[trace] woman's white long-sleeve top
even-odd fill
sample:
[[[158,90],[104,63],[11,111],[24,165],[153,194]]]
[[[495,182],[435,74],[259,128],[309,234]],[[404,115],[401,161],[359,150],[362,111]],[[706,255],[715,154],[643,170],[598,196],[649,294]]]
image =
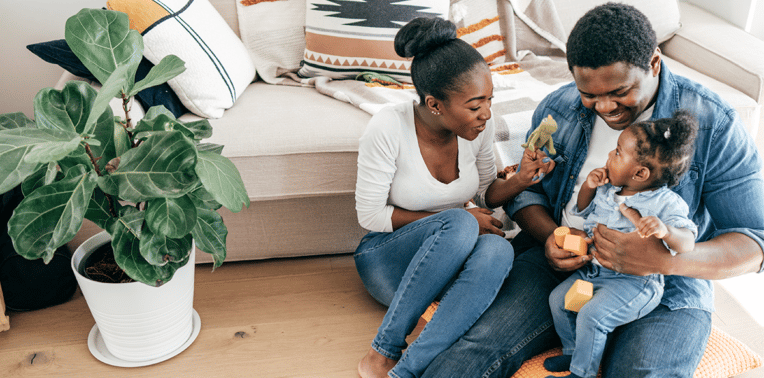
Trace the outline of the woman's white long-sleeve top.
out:
[[[391,215],[395,206],[407,210],[437,212],[453,208],[460,208],[471,199],[475,199],[478,205],[485,208],[485,191],[496,178],[497,171],[493,146],[495,128],[493,119],[489,119],[483,132],[472,142],[458,137],[459,178],[447,184],[440,182],[431,175],[421,155],[415,129],[414,116],[414,102],[386,107],[373,116],[360,140],[355,198],[357,215],[361,226],[367,230],[381,232],[393,232]]]

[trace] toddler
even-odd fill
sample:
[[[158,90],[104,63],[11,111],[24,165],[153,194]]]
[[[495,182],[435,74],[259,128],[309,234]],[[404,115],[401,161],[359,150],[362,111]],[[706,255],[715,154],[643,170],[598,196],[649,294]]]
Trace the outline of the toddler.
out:
[[[616,149],[610,152],[605,167],[595,169],[589,173],[578,194],[576,213],[585,218],[584,231],[591,237],[593,228],[599,223],[622,232],[637,231],[642,238],[653,237],[661,239],[671,255],[693,251],[698,227],[688,218],[689,208],[680,196],[669,189],[677,184],[688,168],[693,154],[697,127],[695,120],[688,112],[679,110],[670,118],[635,123],[626,128],[619,136]],[[663,275],[637,276],[619,273],[605,268],[594,259],[592,263],[579,269],[552,291],[549,300],[556,330],[563,344],[563,355],[548,358],[544,363],[547,370],[557,372],[569,370],[573,378],[596,377],[605,347],[607,335],[617,327],[640,318],[652,311],[660,303],[663,292]],[[593,298],[581,308],[578,314],[564,308],[565,295],[577,278],[591,282],[594,288]],[[625,206],[638,210],[642,217],[635,226],[620,211]]]

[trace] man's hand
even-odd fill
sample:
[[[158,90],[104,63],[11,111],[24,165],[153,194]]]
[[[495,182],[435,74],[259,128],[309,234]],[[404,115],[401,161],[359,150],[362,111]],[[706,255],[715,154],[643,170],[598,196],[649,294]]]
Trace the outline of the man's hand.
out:
[[[495,234],[504,237],[505,233],[502,231],[503,223],[497,219],[492,216],[493,211],[488,209],[477,207],[466,209],[475,217],[478,222],[479,226],[479,235],[488,234]]]
[[[566,251],[557,247],[554,234],[550,234],[545,243],[545,252],[548,262],[555,270],[562,271],[573,271],[583,266],[592,259],[592,255],[580,256],[572,252]],[[588,236],[583,231],[571,228],[570,230],[571,234],[580,236],[585,238]]]
[[[593,242],[596,250],[593,254],[603,266],[616,272],[642,276],[656,273],[665,274],[667,264],[670,264],[671,255],[665,247],[662,241],[657,238],[642,238],[637,231],[626,233],[612,230],[599,223],[593,230]],[[619,209],[633,224],[639,224],[642,218],[638,211],[623,205]]]

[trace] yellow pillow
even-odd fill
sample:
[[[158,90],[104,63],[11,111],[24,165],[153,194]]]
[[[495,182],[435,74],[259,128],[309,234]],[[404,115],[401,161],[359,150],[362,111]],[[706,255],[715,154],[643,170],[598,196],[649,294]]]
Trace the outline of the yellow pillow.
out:
[[[706,350],[694,374],[694,378],[708,378],[731,377],[762,366],[762,358],[743,343],[714,326],[713,326]],[[564,376],[569,372],[555,373],[548,372],[543,366],[543,361],[549,357],[562,354],[561,348],[555,348],[538,355],[525,362],[511,378],[544,378],[550,375],[557,376]],[[431,319],[437,308],[437,302],[433,302],[422,316],[426,322]]]

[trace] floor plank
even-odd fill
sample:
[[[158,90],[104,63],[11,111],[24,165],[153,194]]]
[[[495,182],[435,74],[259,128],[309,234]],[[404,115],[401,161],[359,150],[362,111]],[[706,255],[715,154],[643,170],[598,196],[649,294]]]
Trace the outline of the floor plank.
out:
[[[67,303],[50,308],[31,312],[11,313],[11,330],[0,333],[0,369],[3,377],[80,377],[84,375],[116,377],[241,377],[355,377],[357,363],[367,350],[386,309],[367,294],[356,272],[351,256],[282,259],[269,261],[227,263],[213,272],[209,263],[196,266],[194,309],[200,314],[202,327],[198,337],[188,349],[172,359],[152,366],[135,368],[118,368],[100,362],[91,355],[87,346],[87,335],[95,323],[80,292]]]

